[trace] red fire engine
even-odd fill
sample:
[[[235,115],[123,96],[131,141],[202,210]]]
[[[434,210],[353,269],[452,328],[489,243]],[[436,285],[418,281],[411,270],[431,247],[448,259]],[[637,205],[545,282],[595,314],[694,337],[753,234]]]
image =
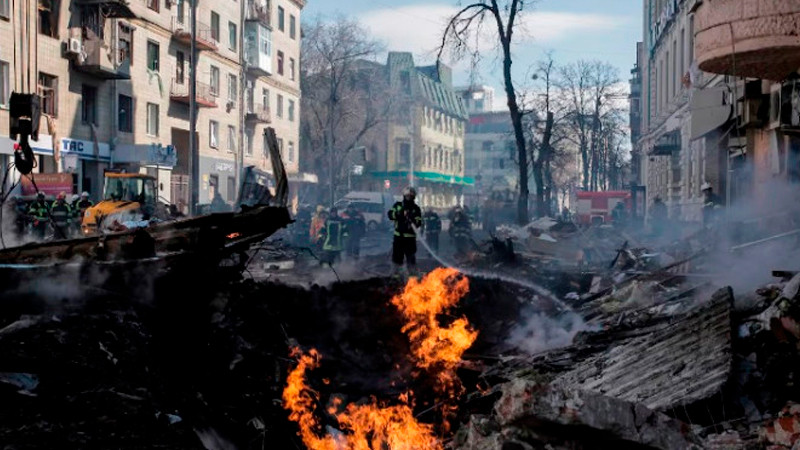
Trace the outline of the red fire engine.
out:
[[[631,203],[631,193],[628,191],[579,191],[577,195],[576,220],[578,224],[584,225],[608,223],[612,221],[612,212],[616,205],[621,202],[625,204],[627,211],[630,211]]]

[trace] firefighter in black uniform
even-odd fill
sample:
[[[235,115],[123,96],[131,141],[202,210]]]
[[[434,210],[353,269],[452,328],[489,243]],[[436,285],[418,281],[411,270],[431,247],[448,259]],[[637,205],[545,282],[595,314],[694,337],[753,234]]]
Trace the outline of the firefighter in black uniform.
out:
[[[449,236],[453,239],[456,249],[456,255],[466,255],[470,247],[471,239],[471,225],[468,217],[461,208],[456,207],[449,229]]]
[[[415,228],[420,228],[422,225],[422,216],[420,208],[415,202],[416,192],[413,187],[407,187],[404,191],[403,200],[394,204],[392,208],[388,211],[388,218],[395,222],[394,238],[393,242],[392,261],[395,266],[395,272],[398,273],[405,260],[408,267],[409,273],[415,272],[416,268],[416,233]]]
[[[66,199],[66,193],[60,192],[50,208],[50,213],[55,231],[55,239],[64,239],[70,237],[70,225],[73,218],[72,214],[72,210]]]
[[[49,219],[49,209],[45,199],[44,193],[39,192],[35,201],[30,206],[28,213],[31,222],[34,237],[39,240],[43,240]]]
[[[427,209],[423,215],[424,231],[424,236],[427,244],[431,251],[438,253],[439,247],[439,237],[442,227],[441,220],[438,214],[431,209]]]

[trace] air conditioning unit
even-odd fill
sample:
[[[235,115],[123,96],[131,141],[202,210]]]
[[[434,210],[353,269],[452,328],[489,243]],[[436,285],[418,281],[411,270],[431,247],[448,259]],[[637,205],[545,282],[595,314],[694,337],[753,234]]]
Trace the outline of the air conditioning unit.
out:
[[[783,128],[796,129],[800,129],[800,83],[796,80],[784,84],[781,88],[780,113],[780,126]]]
[[[751,99],[747,98],[739,102],[739,110],[740,114],[738,118],[738,128],[757,128],[762,126],[763,122],[763,117],[759,114],[762,101],[761,99]]]
[[[82,50],[82,43],[80,38],[70,37],[67,42],[66,53],[71,56],[80,55]]]

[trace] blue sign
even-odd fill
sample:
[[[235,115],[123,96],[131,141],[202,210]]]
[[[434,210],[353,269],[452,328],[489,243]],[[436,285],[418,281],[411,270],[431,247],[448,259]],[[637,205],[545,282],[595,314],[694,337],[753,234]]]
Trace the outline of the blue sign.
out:
[[[162,166],[175,166],[177,163],[177,153],[175,147],[171,145],[164,146],[159,143],[152,143],[148,149],[148,155],[147,160],[148,164]]]

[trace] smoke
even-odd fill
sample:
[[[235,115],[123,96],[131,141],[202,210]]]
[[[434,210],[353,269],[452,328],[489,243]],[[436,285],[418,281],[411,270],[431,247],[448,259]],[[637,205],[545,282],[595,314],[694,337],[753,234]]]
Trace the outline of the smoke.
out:
[[[714,274],[711,281],[718,286],[731,286],[736,295],[749,294],[764,285],[774,281],[771,272],[775,270],[800,271],[800,261],[797,257],[800,240],[800,186],[784,181],[774,180],[757,184],[747,197],[735,199],[732,206],[727,210],[718,210],[719,222],[712,233],[716,240],[716,245],[706,257],[706,272]],[[786,235],[775,239],[768,239],[781,235]]]
[[[522,351],[531,355],[550,350],[567,346],[571,344],[576,334],[582,331],[592,330],[579,315],[573,312],[569,312],[556,317],[551,317],[532,309],[527,309],[522,312],[519,324],[510,331],[508,343]]]

